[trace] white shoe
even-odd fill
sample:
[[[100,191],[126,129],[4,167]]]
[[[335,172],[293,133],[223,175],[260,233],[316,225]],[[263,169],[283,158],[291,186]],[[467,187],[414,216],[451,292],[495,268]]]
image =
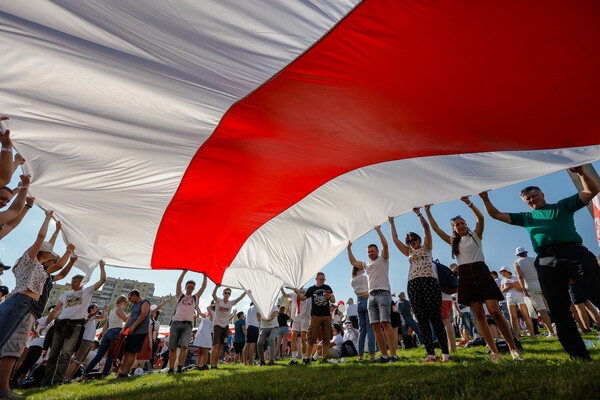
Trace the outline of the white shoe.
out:
[[[328,361],[332,364],[337,364],[340,362],[336,359],[331,359]]]
[[[524,361],[522,356],[518,349],[514,349],[510,351],[511,356],[514,361]]]
[[[345,358],[342,357],[340,360],[340,363],[345,363],[346,362]]]

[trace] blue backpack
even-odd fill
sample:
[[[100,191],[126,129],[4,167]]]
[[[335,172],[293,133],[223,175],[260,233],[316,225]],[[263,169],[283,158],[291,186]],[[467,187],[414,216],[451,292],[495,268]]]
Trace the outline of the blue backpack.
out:
[[[443,293],[448,294],[456,294],[458,287],[458,277],[457,273],[453,271],[448,267],[442,264],[437,259],[433,261],[436,266],[438,278],[441,289]]]

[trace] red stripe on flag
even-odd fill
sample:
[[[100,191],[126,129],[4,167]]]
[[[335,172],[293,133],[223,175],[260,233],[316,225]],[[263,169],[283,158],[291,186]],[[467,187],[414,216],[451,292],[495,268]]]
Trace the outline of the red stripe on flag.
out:
[[[268,82],[230,109],[212,136],[202,146],[191,163],[160,225],[152,260],[153,267],[184,268],[207,271],[212,280],[219,281],[247,238],[258,228],[330,180],[352,170],[377,163],[415,157],[461,153],[558,148],[597,144],[600,130],[600,56],[600,3],[585,1],[463,1],[413,2],[367,0],[310,50]]]

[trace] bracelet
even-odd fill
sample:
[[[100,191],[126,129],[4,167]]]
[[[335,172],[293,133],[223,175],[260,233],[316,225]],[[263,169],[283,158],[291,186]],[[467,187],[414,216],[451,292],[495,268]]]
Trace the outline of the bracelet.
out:
[[[30,208],[31,210],[32,206],[33,205],[26,204],[25,203],[25,207]]]
[[[417,216],[418,218],[422,217],[422,214],[418,214]]]
[[[19,189],[26,189],[30,186],[20,186],[20,185],[16,188]]]
[[[466,206],[471,207],[473,206],[473,205],[472,201],[471,203]]]
[[[2,146],[1,151],[6,152],[11,152],[12,154],[12,147],[3,147]]]

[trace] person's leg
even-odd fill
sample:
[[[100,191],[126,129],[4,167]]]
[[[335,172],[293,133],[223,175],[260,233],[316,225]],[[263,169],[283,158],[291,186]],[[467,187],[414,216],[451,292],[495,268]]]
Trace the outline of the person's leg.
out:
[[[520,337],[520,327],[517,314],[517,307],[518,306],[510,304],[512,305],[509,305],[509,312],[511,325],[513,330],[516,337]]]
[[[490,314],[508,345],[510,350],[514,350],[518,351],[516,346],[508,323],[504,316],[496,299],[490,299],[485,302],[487,307]]]
[[[379,297],[371,294],[368,300],[368,309],[370,322],[374,332],[375,338],[381,354],[384,358],[388,358],[387,346],[386,348],[385,337],[380,320],[379,309]]]
[[[539,310],[538,312],[540,317],[542,320],[547,329],[550,334],[551,335],[555,335],[555,333],[550,316],[547,310]]]
[[[100,346],[98,347],[96,355],[85,368],[82,375],[88,375],[96,366],[102,359],[109,349],[111,344],[115,340],[119,333],[119,329],[108,329],[105,334],[101,341]],[[112,358],[111,360],[111,367],[112,365]],[[106,362],[105,367],[106,369]]]
[[[529,312],[527,307],[526,304],[519,304],[519,308],[524,321],[529,332],[529,336],[535,340],[536,336],[534,330],[533,323],[530,316],[529,317]]]
[[[174,370],[175,364],[177,360],[177,350],[181,332],[179,321],[172,321],[170,328],[168,344],[170,352],[169,355],[169,369],[171,372]]]
[[[17,357],[4,357],[0,359],[0,393],[10,390],[10,378],[13,371],[15,365],[18,359]]]
[[[124,374],[128,374],[135,360],[135,357],[136,353],[125,352],[123,358],[121,368],[121,373]]]
[[[393,330],[391,326],[391,292],[385,292],[379,295],[378,308],[380,320],[385,337],[389,350],[391,356],[396,358],[396,354],[398,345],[397,339],[394,344],[394,335]],[[385,347],[385,341],[384,344]]]
[[[213,345],[211,355],[211,367],[216,367],[218,363],[222,350],[223,346],[223,329],[227,329],[216,325],[214,327],[214,332]]]
[[[411,302],[413,311],[417,319],[420,330],[422,340],[421,343],[425,346],[426,354],[429,356],[435,356],[435,351],[433,343],[430,321],[427,309],[428,298],[425,294],[425,288],[423,279],[413,279],[408,282],[407,290]]]
[[[53,380],[53,384],[62,383],[65,379],[68,368],[69,367],[71,358],[75,351],[76,350],[80,332],[84,327],[81,325],[71,325],[72,327],[70,336],[63,341],[63,345],[62,349],[58,358],[56,370]]]
[[[257,345],[259,355],[259,359],[262,365],[265,362],[264,347],[270,332],[270,330],[263,328],[260,331],[258,340]]]
[[[271,328],[269,332],[269,348],[274,350],[269,353],[270,356],[269,359],[273,363],[277,354],[275,350],[277,347],[278,337],[280,337],[278,333],[279,333],[279,329],[277,328]]]
[[[65,332],[62,326],[57,326],[55,325],[53,329],[53,334],[51,343],[46,364],[44,382],[43,380],[43,385],[52,385],[58,362],[58,358],[62,350]]]
[[[484,339],[490,350],[493,354],[498,354],[498,351],[490,329],[488,324],[486,318],[482,303],[478,302],[472,302],[470,305],[472,310],[475,317],[474,322],[479,332]]]
[[[322,342],[321,355],[323,359],[327,359],[327,352],[331,338],[332,332],[332,324],[331,317],[319,317],[321,321],[320,324],[320,329],[321,327],[323,337]]]
[[[20,325],[36,303],[37,302],[30,297],[21,293],[16,293],[0,304],[0,348],[2,347]]]
[[[66,381],[70,381],[75,373],[81,366],[88,354],[93,344],[93,341],[86,340],[82,340],[82,341],[77,352],[74,360],[70,364],[67,371],[65,378]]]
[[[559,340],[565,351],[575,358],[590,359],[589,353],[586,348],[570,311],[571,300],[568,291],[570,275],[570,271],[559,263],[554,264],[551,256],[541,252],[536,259],[535,264],[538,274],[538,278],[542,287],[542,291],[547,302],[551,313],[556,325]]]

